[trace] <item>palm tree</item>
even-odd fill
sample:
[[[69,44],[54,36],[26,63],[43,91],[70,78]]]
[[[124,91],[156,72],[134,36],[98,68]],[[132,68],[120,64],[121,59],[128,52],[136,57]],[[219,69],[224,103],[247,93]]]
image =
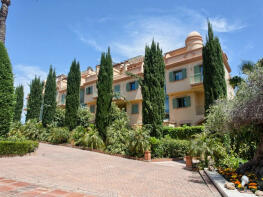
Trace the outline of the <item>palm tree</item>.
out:
[[[2,6],[0,12],[0,41],[5,44],[6,28],[6,21],[8,13],[8,6],[10,6],[11,1],[9,0],[1,0],[2,4]]]

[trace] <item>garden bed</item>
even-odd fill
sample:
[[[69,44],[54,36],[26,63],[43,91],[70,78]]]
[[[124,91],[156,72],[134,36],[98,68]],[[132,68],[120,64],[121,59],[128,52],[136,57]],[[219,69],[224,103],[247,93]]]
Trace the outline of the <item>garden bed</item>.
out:
[[[222,196],[227,197],[256,197],[256,195],[251,192],[252,193],[242,193],[236,189],[234,190],[230,190],[226,188],[224,186],[226,182],[228,182],[224,177],[217,172],[215,171],[209,171],[208,169],[204,169],[204,170],[206,174],[210,179],[222,195]]]

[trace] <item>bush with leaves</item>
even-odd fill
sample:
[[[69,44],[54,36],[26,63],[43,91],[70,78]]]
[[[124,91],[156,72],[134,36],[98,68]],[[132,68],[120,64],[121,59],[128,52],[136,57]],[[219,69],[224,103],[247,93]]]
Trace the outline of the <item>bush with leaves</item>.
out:
[[[106,142],[107,146],[106,151],[115,154],[123,154],[123,155],[127,152],[127,148],[129,143],[130,130],[128,129],[129,127],[127,121],[123,119],[116,119],[112,124],[112,125],[107,128],[107,137]]]
[[[143,128],[139,128],[139,127],[130,132],[128,150],[128,154],[132,156],[141,157],[143,157],[145,152],[146,151],[150,149],[150,144],[149,142],[150,138],[149,131],[142,127]]]
[[[56,127],[54,128],[50,128],[49,131],[50,132],[48,137],[48,141],[54,144],[60,144],[68,142],[69,136],[70,136],[70,132],[69,132],[68,128],[64,127],[60,127],[56,128]]]
[[[81,107],[78,109],[77,116],[77,125],[80,126],[84,127],[85,128],[89,127],[91,122],[94,120],[94,115],[85,107]]]
[[[20,128],[22,133],[27,139],[32,140],[39,140],[40,135],[45,129],[43,127],[41,122],[39,122],[35,119],[31,119],[29,120]]]
[[[64,127],[65,125],[65,109],[60,107],[57,107],[55,113],[53,121],[53,125],[56,125],[58,127]]]
[[[86,134],[88,133],[87,129],[81,126],[76,127],[72,132],[71,131],[69,142],[70,140],[71,144],[73,144],[77,146],[84,146],[85,144],[83,143],[83,139],[85,135]]]
[[[125,154],[127,151],[127,149],[129,141],[129,135],[130,137],[129,130],[131,129],[128,123],[128,118],[127,114],[124,110],[120,109],[115,105],[117,104],[112,103],[112,107],[110,115],[111,125],[107,128],[106,135],[106,144],[107,146],[106,151],[115,154]]]
[[[82,142],[84,145],[85,146],[93,150],[93,149],[102,150],[105,148],[105,145],[102,139],[97,130],[92,128],[88,128],[88,133],[84,135],[83,139],[82,137]]]

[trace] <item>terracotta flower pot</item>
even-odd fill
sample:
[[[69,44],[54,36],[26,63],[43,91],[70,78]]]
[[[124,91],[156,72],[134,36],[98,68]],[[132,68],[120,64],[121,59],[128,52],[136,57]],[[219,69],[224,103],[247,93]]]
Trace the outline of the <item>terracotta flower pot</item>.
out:
[[[186,167],[188,168],[192,168],[192,157],[190,156],[185,156]]]
[[[151,161],[151,151],[145,151],[144,158],[146,161]]]

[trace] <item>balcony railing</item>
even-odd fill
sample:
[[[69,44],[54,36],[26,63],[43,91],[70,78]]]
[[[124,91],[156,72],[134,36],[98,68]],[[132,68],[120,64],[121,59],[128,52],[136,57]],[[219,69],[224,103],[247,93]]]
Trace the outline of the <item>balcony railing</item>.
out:
[[[201,74],[196,74],[192,76],[190,76],[190,84],[196,84],[204,82],[203,81],[203,74],[199,73]]]

